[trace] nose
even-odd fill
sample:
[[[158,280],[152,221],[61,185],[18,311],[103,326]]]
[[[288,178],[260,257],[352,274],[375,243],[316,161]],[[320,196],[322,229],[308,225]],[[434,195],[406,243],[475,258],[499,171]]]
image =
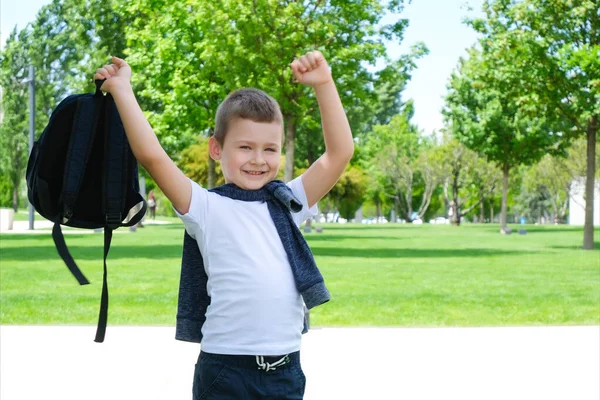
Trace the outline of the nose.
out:
[[[258,150],[254,152],[253,157],[251,162],[252,164],[261,165],[265,164],[264,158],[261,150]]]

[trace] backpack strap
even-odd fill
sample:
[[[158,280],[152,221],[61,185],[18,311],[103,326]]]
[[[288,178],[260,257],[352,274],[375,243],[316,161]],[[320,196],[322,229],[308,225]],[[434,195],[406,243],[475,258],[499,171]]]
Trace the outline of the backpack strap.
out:
[[[62,231],[60,225],[60,215],[55,222],[52,232],[52,235],[54,242],[59,254],[73,275],[77,280],[80,285],[84,285],[90,283],[86,277],[83,274],[74,261],[66,245]]]
[[[68,222],[73,213],[73,208],[78,197],[86,167],[97,130],[103,98],[102,93],[99,89],[103,81],[96,81],[96,91],[93,98],[82,98],[78,100],[69,145],[67,152],[65,170],[63,180],[63,189],[61,195],[64,210],[56,216],[52,233],[54,242],[59,254],[80,285],[90,284],[76,264],[66,245],[60,224]]]
[[[103,174],[103,198],[105,214],[104,243],[104,261],[103,280],[100,309],[95,342],[102,343],[105,337],[109,300],[107,277],[107,268],[106,261],[110,248],[113,230],[123,225],[123,217],[122,212],[124,208],[126,195],[128,150],[125,133],[115,103],[111,96],[107,94],[105,106],[105,127],[106,131],[105,140],[105,160]]]
[[[104,98],[99,88],[98,82],[100,82],[100,87],[103,81],[96,81],[97,89],[93,97],[83,97],[78,100],[75,116],[66,157],[66,163],[64,171],[62,197],[63,208],[62,219],[62,223],[67,223],[72,216],[74,206],[78,198],[86,168],[94,142],[101,114],[101,110]]]
[[[106,225],[111,228],[115,229],[124,224],[122,222],[125,217],[122,213],[125,207],[125,201],[127,190],[128,143],[122,123],[112,96],[109,94],[107,98],[105,113],[106,128],[105,161],[103,174],[104,180],[105,201]]]
[[[103,281],[101,296],[101,301],[96,335],[94,341],[101,344],[104,341],[107,324],[108,303],[109,299],[108,295],[107,276],[107,268],[106,261],[112,238],[112,229],[108,228],[105,228],[104,233],[104,258]]]

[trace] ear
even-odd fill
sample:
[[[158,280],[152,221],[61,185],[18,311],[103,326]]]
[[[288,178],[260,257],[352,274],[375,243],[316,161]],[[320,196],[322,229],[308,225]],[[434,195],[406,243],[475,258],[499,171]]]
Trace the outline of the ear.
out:
[[[212,159],[216,161],[220,159],[222,150],[220,145],[213,135],[209,140],[209,154]]]

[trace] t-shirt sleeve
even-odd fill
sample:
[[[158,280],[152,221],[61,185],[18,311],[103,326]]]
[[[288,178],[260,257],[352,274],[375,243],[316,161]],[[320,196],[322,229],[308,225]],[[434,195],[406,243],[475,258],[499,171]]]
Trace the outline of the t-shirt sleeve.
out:
[[[292,213],[292,216],[297,226],[298,226],[302,223],[309,218],[316,216],[319,212],[318,209],[318,205],[316,204],[309,208],[307,198],[302,180],[302,176],[299,176],[291,181],[287,184],[297,198],[302,203],[303,207],[301,211],[297,213]]]
[[[174,208],[173,208],[176,214],[183,222],[187,232],[192,238],[196,239],[197,233],[201,230],[204,225],[207,207],[207,203],[208,191],[190,179],[189,181],[192,187],[192,193],[190,207],[186,214],[181,214]]]

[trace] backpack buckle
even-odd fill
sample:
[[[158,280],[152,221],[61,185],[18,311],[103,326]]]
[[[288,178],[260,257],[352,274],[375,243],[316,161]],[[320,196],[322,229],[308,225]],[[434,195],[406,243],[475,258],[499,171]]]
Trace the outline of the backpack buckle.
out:
[[[69,207],[65,206],[64,207],[62,218],[62,223],[64,224],[68,223],[72,216],[73,216],[73,212]]]
[[[107,213],[106,216],[106,224],[109,225],[120,225],[122,221],[122,217],[121,213]]]

